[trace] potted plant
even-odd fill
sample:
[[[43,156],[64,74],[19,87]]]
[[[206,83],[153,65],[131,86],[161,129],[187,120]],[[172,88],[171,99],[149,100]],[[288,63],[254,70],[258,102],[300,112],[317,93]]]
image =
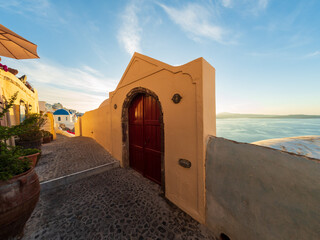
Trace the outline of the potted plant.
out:
[[[51,141],[51,135],[52,135],[49,131],[41,130],[42,131],[43,141],[44,145],[46,143],[50,143]]]
[[[20,235],[22,235],[24,226],[34,209],[38,201],[40,193],[40,186],[37,174],[36,173],[31,165],[30,161],[20,157],[15,148],[8,145],[8,140],[24,130],[19,125],[11,127],[3,126],[0,125],[0,239],[10,239]],[[10,100],[8,104],[4,106],[0,112],[0,120],[4,115],[12,107],[17,95],[16,93]]]
[[[17,150],[17,154],[19,155],[21,159],[28,159],[31,163],[33,168],[34,167],[35,167],[37,163],[40,158],[41,152],[42,151],[38,149],[34,149],[28,148],[30,149],[22,149],[24,148]]]
[[[18,135],[19,139],[15,141],[17,146],[21,146],[23,148],[36,148],[40,150],[41,149],[42,137],[42,133],[40,129],[45,123],[46,121],[44,117],[40,114],[36,113],[31,113],[33,114],[27,114],[25,119],[20,125],[22,131],[20,131]]]

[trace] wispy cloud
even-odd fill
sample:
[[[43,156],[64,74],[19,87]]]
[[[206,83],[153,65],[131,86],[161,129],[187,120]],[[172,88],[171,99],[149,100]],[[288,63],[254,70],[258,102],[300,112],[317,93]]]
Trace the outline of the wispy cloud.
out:
[[[14,13],[24,14],[27,12],[31,12],[37,15],[45,15],[48,13],[46,12],[50,10],[50,2],[47,0],[27,0],[23,1],[19,0],[13,0],[9,1],[1,1],[0,8],[3,8],[12,11],[16,12]]]
[[[221,0],[221,3],[223,6],[228,8],[232,6],[232,0]]]
[[[109,92],[115,89],[118,80],[103,77],[101,73],[95,69],[89,66],[83,66],[80,68],[74,68],[66,67],[44,60],[35,60],[20,62],[15,61],[10,59],[6,59],[6,64],[11,67],[19,70],[18,76],[25,74],[27,75],[27,79],[38,91],[39,99],[50,103],[59,102],[70,108],[76,109],[79,111],[87,111],[98,107],[103,100],[107,98]]]
[[[308,58],[311,57],[320,56],[320,51],[315,51],[306,55],[304,56]]]
[[[262,11],[262,10],[266,9],[268,5],[270,0],[236,0],[238,1],[230,0],[220,0],[220,2],[223,7],[230,8],[244,8],[246,12],[256,15]]]
[[[118,41],[119,41],[121,45],[122,43],[124,48],[131,56],[135,51],[140,52],[141,52],[140,42],[141,42],[141,36],[142,29],[139,25],[139,21],[138,14],[139,9],[134,1],[131,1],[126,7],[124,11],[121,16],[122,24],[119,31],[118,32]]]
[[[179,8],[170,7],[163,4],[159,4],[164,10],[168,15],[172,21],[178,25],[186,32],[187,32],[192,39],[197,40],[202,37],[210,39],[220,43],[226,43],[224,38],[226,31],[221,27],[211,22],[210,19],[211,14],[205,7],[198,4],[194,4],[189,3],[185,7]]]
[[[269,2],[269,0],[259,0],[258,3],[258,8],[263,9],[265,9],[267,6]]]
[[[12,0],[8,1],[0,1],[0,8],[4,9],[7,11],[12,12],[16,14],[22,15],[28,18],[32,18],[33,20],[41,23],[46,24],[49,22],[53,24],[57,24],[57,22],[61,23],[65,23],[66,21],[55,7],[49,0]]]
[[[254,15],[258,15],[267,8],[268,4],[269,4],[269,0],[251,0],[247,1],[244,1],[246,8],[249,13]]]

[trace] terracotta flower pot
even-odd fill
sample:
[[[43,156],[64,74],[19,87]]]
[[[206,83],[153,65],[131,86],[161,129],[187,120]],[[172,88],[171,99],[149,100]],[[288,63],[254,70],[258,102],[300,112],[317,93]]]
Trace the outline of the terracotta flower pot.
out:
[[[27,221],[31,215],[39,199],[40,191],[40,186],[37,174],[35,173],[34,168],[32,168],[26,172],[16,176],[10,180],[6,181],[0,181],[0,239],[9,239],[18,236],[22,235],[24,226]]]
[[[36,154],[26,155],[28,156],[24,156],[18,157],[21,159],[28,158],[32,164],[33,169],[36,165],[39,159],[40,153],[34,153]]]

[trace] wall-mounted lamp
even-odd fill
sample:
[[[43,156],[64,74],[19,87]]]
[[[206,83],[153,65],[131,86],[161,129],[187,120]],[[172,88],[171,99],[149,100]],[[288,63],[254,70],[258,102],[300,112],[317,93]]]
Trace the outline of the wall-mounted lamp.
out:
[[[177,94],[174,94],[171,100],[176,104],[177,104],[181,101],[182,97],[180,94],[176,93]]]
[[[32,105],[29,105],[29,111],[33,110],[32,109]]]
[[[114,104],[114,109],[117,109],[117,104]]]

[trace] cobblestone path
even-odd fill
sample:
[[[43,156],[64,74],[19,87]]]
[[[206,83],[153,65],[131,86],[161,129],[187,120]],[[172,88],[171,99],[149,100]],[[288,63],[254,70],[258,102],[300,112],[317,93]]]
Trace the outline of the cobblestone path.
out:
[[[158,185],[144,178],[134,170],[128,169],[116,168],[99,175],[89,177],[58,188],[52,189],[42,193],[38,204],[27,224],[25,230],[25,236],[22,238],[26,240],[33,239],[108,239],[214,239],[208,230],[179,209],[166,201],[163,197],[159,196],[160,188]]]
[[[61,135],[57,135],[57,139],[47,144],[42,144],[42,155],[36,167],[36,171],[39,177],[40,182],[52,179],[98,166],[106,163],[114,161],[111,155],[101,146],[92,139],[87,137],[77,137],[71,138]]]

